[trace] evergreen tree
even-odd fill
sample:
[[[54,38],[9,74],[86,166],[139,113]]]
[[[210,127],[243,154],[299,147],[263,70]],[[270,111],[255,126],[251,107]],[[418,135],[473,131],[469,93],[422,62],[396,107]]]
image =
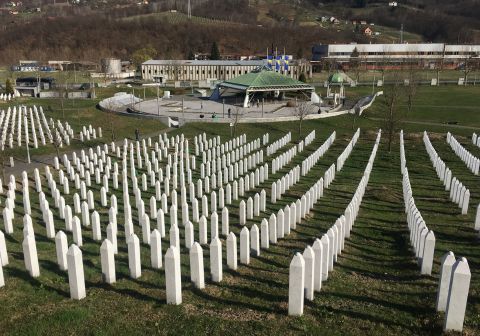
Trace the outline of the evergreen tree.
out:
[[[195,58],[195,57],[194,53],[190,50],[188,53],[187,58],[189,60],[194,60]]]
[[[7,79],[6,82],[5,89],[7,94],[12,94],[13,96],[14,92],[14,89],[12,83],[10,79]]]
[[[220,60],[220,53],[216,42],[214,41],[212,44],[211,48],[210,59],[213,60]]]

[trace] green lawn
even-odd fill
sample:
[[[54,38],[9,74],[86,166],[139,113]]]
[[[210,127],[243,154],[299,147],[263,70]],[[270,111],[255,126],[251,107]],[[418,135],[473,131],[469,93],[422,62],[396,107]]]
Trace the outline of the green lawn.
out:
[[[25,271],[21,247],[22,235],[22,201],[17,189],[15,233],[6,239],[11,263],[4,268],[6,286],[0,290],[0,331],[6,335],[85,334],[105,335],[184,334],[209,334],[236,335],[240,334],[391,335],[439,335],[442,331],[443,316],[434,312],[440,257],[449,250],[468,259],[472,274],[465,326],[465,335],[476,335],[480,329],[480,250],[477,233],[473,229],[476,206],[480,201],[479,177],[472,175],[445,142],[445,134],[448,129],[475,155],[480,156],[480,149],[468,144],[472,130],[440,126],[405,124],[406,156],[415,200],[428,226],[435,231],[437,241],[433,276],[421,276],[408,241],[408,231],[403,206],[398,139],[397,135],[391,152],[387,152],[386,133],[382,138],[368,186],[350,238],[332,273],[312,302],[306,302],[304,317],[296,318],[287,316],[289,262],[296,251],[301,251],[324,233],[345,210],[362,176],[373,145],[377,129],[382,125],[378,103],[373,110],[355,121],[349,116],[304,122],[302,135],[298,134],[298,123],[239,124],[237,134],[245,133],[249,142],[269,131],[271,142],[291,130],[294,144],[315,128],[316,140],[284,168],[255,190],[267,190],[267,213],[246,222],[249,227],[298,197],[320,178],[347,145],[357,126],[362,128],[360,139],[342,170],[308,217],[289,236],[251,260],[250,265],[240,265],[237,271],[226,270],[225,244],[223,240],[224,280],[216,285],[209,278],[209,249],[203,246],[206,286],[204,290],[194,289],[190,282],[188,254],[182,249],[183,304],[179,306],[166,305],[164,271],[150,268],[148,247],[142,243],[142,277],[136,280],[129,279],[127,252],[123,232],[123,198],[117,193],[120,211],[118,218],[119,234],[119,253],[116,257],[117,283],[110,285],[102,284],[98,242],[92,241],[90,228],[83,228],[83,251],[87,296],[83,301],[69,300],[67,273],[59,271],[56,265],[54,242],[47,238],[35,191],[31,191],[33,218],[42,276],[32,280]],[[419,132],[428,129],[433,145],[457,177],[471,189],[472,197],[468,215],[462,216],[458,207],[450,201],[429,160]],[[334,129],[337,133],[337,140],[311,171],[286,193],[276,205],[269,204],[271,182],[286,173],[321,145]],[[223,141],[230,139],[229,125],[205,123],[192,123],[168,135],[183,133],[189,139],[205,131],[209,136],[220,135]],[[417,96],[419,104],[438,105],[448,103],[447,92],[426,90]],[[412,120],[435,120],[434,108],[416,107]],[[231,229],[238,237],[241,227],[238,223],[238,201],[229,207]],[[475,119],[478,109],[464,108],[464,125]],[[101,218],[103,238],[108,219],[107,210],[96,203]],[[470,91],[462,100],[466,106],[475,103],[475,90],[463,88]],[[56,229],[63,229],[64,225],[52,203]],[[146,204],[153,192],[151,188],[142,194]],[[167,222],[167,236],[162,245],[164,254],[168,244],[168,215]],[[134,209],[135,233],[141,234]],[[141,119],[138,123],[148,125],[154,121]],[[94,193],[99,200],[99,188],[95,184]],[[67,203],[72,203],[72,193],[66,197]],[[462,96],[458,90],[449,98]],[[124,135],[134,128],[125,126]],[[92,116],[83,118],[93,122],[96,117]],[[290,144],[275,155],[290,149]],[[452,119],[454,113],[443,117]],[[181,227],[181,241],[183,245],[183,231]]]

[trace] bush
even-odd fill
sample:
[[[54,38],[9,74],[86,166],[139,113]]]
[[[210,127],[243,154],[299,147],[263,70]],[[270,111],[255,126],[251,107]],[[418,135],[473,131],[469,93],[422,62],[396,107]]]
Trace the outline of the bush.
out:
[[[14,92],[14,89],[12,83],[10,79],[7,79],[6,81],[5,90],[7,94],[12,94],[13,96]]]

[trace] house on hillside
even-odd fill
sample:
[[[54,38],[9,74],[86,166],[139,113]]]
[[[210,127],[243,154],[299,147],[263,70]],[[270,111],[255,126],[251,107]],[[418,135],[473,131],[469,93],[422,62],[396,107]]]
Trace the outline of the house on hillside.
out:
[[[366,27],[363,31],[363,34],[366,36],[371,36],[373,35],[373,31],[370,27]]]
[[[336,18],[332,16],[329,20],[331,24],[340,24],[340,20],[339,20]]]

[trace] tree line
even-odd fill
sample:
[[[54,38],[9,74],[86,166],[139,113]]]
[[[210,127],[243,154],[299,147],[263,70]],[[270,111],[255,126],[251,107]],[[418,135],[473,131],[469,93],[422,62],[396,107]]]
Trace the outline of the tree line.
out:
[[[33,20],[23,25],[7,26],[0,33],[2,44],[0,51],[0,62],[4,65],[14,64],[20,59],[34,59],[42,61],[54,59],[77,61],[97,61],[104,57],[116,57],[127,60],[138,50],[150,45],[158,51],[155,57],[167,59],[184,59],[192,52],[209,53],[215,40],[221,53],[246,55],[257,54],[265,54],[267,47],[274,45],[280,50],[286,49],[288,53],[295,54],[298,50],[309,51],[314,43],[332,43],[339,40],[355,40],[353,32],[333,32],[314,27],[281,27],[277,26],[265,27],[253,25],[198,24],[189,21],[176,23],[157,18],[147,18],[136,20],[119,20],[100,14],[95,15],[70,17],[60,17],[45,21],[43,19]],[[304,57],[311,57],[306,52]]]

